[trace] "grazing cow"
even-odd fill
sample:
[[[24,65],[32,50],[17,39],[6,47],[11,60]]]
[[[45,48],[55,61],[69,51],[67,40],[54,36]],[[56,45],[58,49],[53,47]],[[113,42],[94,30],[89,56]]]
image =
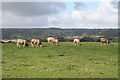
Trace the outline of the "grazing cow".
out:
[[[6,43],[10,42],[10,40],[1,40],[1,42]]]
[[[111,41],[107,40],[109,39],[101,38],[101,46],[104,42],[106,44],[104,45],[109,44],[111,45]]]
[[[16,41],[17,45],[17,47],[20,47],[20,44],[23,44],[23,47],[27,46],[28,48],[29,45],[26,40],[21,39],[17,39]]]
[[[42,42],[38,39],[31,39],[31,44],[33,48],[33,44],[37,44],[37,46],[42,47]]]
[[[58,39],[53,39],[52,42],[53,45],[55,42],[57,47],[58,45]]]
[[[49,42],[55,39],[55,38],[52,37],[48,37],[47,40]]]
[[[74,44],[80,45],[80,40],[75,38],[73,42],[73,45],[76,45]]]
[[[16,40],[1,40],[1,42],[6,43],[10,42],[14,42],[15,44]]]

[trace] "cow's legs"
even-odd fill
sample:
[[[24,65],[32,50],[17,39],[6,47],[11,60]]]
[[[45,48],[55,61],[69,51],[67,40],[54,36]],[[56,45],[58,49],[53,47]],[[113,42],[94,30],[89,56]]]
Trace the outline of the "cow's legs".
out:
[[[20,47],[20,43],[17,43],[17,47]]]
[[[17,42],[17,46],[18,48],[18,44]]]
[[[107,44],[109,44],[108,39],[106,43]]]
[[[74,40],[73,45],[76,45],[76,42]]]
[[[36,47],[39,47],[39,43],[40,44],[38,41]]]
[[[109,45],[111,45],[111,42],[109,42]]]
[[[25,47],[26,42],[25,44],[24,42],[23,47]]]
[[[33,44],[33,42],[31,42],[32,47],[34,47]]]
[[[36,47],[39,47],[39,43],[38,42]]]
[[[103,43],[104,42],[101,42],[101,46]]]
[[[52,42],[52,45],[54,45],[54,42]]]
[[[19,42],[19,46],[20,48],[20,44]]]
[[[47,40],[49,43],[49,38]]]
[[[25,47],[25,43],[23,43],[23,47]]]
[[[76,41],[75,44],[76,46]]]
[[[76,43],[79,45],[80,45],[80,42]]]
[[[18,47],[19,47],[18,43],[17,46]]]
[[[56,46],[58,46],[58,42],[56,42]]]
[[[32,45],[31,43],[32,47],[34,47],[33,42]]]
[[[34,47],[33,43],[32,46],[33,47]]]

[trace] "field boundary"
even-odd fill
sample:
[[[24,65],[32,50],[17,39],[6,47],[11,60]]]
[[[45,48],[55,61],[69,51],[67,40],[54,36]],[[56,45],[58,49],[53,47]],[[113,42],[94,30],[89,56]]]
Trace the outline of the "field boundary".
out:
[[[120,80],[117,78],[4,78],[1,80]]]

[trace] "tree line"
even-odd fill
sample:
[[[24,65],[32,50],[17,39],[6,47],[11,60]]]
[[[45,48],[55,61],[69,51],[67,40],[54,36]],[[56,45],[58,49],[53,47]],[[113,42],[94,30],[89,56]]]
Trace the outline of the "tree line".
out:
[[[34,28],[26,29],[18,28],[20,29],[16,28],[3,28],[2,31],[2,39],[19,39],[17,38],[25,39],[29,40],[33,38],[38,39],[43,39],[41,40],[46,41],[46,38],[49,37],[56,37],[62,42],[72,42],[73,39],[71,38],[68,39],[68,37],[81,36],[82,36],[85,38],[81,39],[81,42],[99,42],[101,37],[106,38],[113,41],[114,42],[115,42],[119,39],[117,38],[120,37],[118,34],[120,34],[119,29],[69,29],[53,28]]]

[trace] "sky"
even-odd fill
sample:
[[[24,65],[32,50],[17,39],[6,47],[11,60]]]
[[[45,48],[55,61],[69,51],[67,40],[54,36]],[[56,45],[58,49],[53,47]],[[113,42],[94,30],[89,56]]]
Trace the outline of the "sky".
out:
[[[104,28],[118,28],[118,10],[117,3],[110,0],[109,0],[106,2],[68,2],[2,2],[2,10],[0,13],[2,13],[2,26],[0,26],[0,27],[5,28],[47,28],[51,27],[62,28],[87,28],[91,29]]]

